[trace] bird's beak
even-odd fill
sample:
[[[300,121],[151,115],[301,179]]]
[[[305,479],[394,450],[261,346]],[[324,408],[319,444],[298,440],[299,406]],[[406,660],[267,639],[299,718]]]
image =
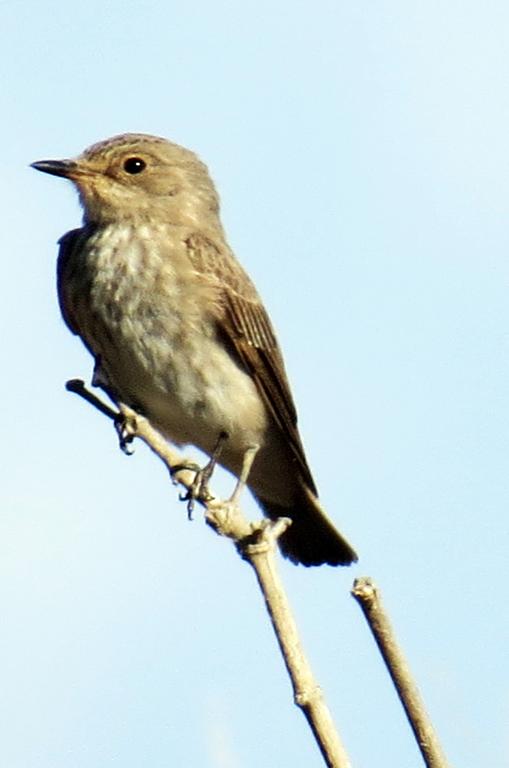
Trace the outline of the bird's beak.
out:
[[[80,174],[81,170],[77,162],[73,160],[43,160],[32,163],[30,167],[45,173],[70,179],[73,179]]]

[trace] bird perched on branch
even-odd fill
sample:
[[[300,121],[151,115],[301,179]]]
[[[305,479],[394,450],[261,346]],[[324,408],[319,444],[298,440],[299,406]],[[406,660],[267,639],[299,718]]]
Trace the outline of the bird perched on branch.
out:
[[[228,246],[219,216],[219,199],[207,169],[193,152],[161,138],[140,134],[126,134],[95,144],[74,160],[44,160],[33,164],[35,169],[71,180],[76,185],[84,211],[83,226],[62,236],[58,261],[58,291],[62,314],[71,331],[79,335],[95,359],[94,383],[102,387],[117,404],[126,404],[147,417],[153,425],[177,445],[193,444],[211,456],[216,451],[219,462],[238,477],[247,450],[259,446],[247,483],[268,518],[289,517],[293,523],[279,540],[283,554],[296,563],[345,565],[357,560],[353,549],[332,524],[321,507],[297,427],[297,417],[282,358],[272,325],[254,286]]]

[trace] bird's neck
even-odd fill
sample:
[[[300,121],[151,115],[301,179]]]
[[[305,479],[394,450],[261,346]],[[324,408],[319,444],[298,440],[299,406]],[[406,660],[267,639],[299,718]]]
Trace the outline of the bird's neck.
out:
[[[208,229],[218,232],[223,232],[218,212],[204,201],[194,200],[188,202],[180,199],[174,201],[165,199],[164,204],[154,204],[145,207],[129,208],[121,208],[105,205],[102,200],[100,205],[95,205],[89,201],[83,207],[83,226],[105,227],[115,224],[121,224],[134,227],[138,226],[156,224],[164,224],[175,227],[183,227],[193,229]]]

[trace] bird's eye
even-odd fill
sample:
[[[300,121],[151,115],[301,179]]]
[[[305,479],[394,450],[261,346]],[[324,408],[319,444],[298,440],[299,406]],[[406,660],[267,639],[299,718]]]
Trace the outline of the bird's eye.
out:
[[[140,173],[144,170],[146,166],[146,162],[142,159],[138,157],[131,157],[126,159],[123,165],[125,171],[130,174],[136,174]]]

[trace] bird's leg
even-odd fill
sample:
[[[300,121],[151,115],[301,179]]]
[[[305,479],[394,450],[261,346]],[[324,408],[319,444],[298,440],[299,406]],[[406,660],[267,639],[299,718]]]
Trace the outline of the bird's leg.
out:
[[[200,492],[204,491],[209,498],[210,494],[208,490],[208,484],[221,455],[225,444],[229,437],[228,433],[222,430],[219,435],[211,455],[209,461],[201,471],[200,482]]]
[[[132,413],[125,412],[122,401],[120,402],[114,391],[106,371],[102,364],[101,355],[96,355],[91,383],[93,387],[101,388],[119,408],[119,412],[113,415],[113,421],[118,438],[120,449],[127,455],[132,455],[134,449],[132,446],[133,441],[137,434],[136,429],[136,420]],[[96,396],[91,393],[85,397],[91,402],[93,397],[97,402]],[[141,410],[135,407],[134,410],[141,414]],[[84,396],[83,392],[78,393]]]
[[[254,461],[258,452],[260,446],[257,444],[248,447],[244,454],[241,472],[232,495],[229,500],[229,504],[236,506],[247,482]]]
[[[188,519],[192,519],[192,514],[194,509],[195,501],[199,501],[206,502],[210,501],[213,497],[208,488],[208,484],[227,440],[229,436],[226,432],[222,431],[219,435],[208,463],[202,468],[186,465],[176,466],[172,474],[180,469],[192,469],[195,473],[195,477],[191,486],[186,493],[181,495],[180,499],[187,502]]]
[[[248,447],[243,456],[241,472],[238,477],[238,481],[230,498],[224,501],[213,501],[207,506],[206,521],[211,527],[222,535],[234,538],[241,552],[247,539],[251,540],[254,531],[253,526],[246,521],[240,510],[239,499],[246,485],[255,458],[260,446],[256,444]]]

